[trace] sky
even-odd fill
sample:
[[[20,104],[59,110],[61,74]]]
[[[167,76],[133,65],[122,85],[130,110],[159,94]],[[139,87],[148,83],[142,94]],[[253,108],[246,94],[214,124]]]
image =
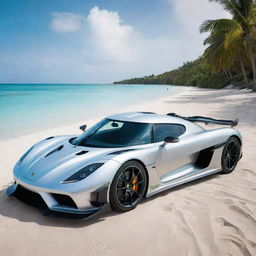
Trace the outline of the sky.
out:
[[[203,40],[206,36],[199,33],[199,27],[203,20],[229,17],[219,5],[208,0],[42,0],[0,0],[0,83],[109,83],[128,78],[161,73],[177,67],[188,61],[195,59],[202,54],[204,49]]]

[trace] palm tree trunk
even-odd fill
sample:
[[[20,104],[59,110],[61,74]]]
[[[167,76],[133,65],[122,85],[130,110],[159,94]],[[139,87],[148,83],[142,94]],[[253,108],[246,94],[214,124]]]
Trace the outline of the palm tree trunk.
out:
[[[227,70],[227,72],[229,76],[230,79],[232,79],[232,75],[230,71],[231,70]]]
[[[247,39],[248,47],[248,52],[252,68],[253,77],[253,81],[252,90],[254,92],[256,92],[256,68],[255,59],[254,55],[253,50],[250,39],[248,41]]]
[[[231,79],[230,78],[226,70],[223,70],[223,72],[225,75],[227,79]]]
[[[243,79],[247,86],[248,82],[248,81],[245,69],[244,64],[242,60],[241,55],[239,55],[239,59],[240,63],[243,76],[244,79]]]

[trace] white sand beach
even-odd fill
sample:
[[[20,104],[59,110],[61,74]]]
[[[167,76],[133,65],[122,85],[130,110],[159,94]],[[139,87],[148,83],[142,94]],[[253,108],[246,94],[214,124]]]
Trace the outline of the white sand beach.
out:
[[[38,132],[7,140],[0,141],[0,252],[1,256],[17,255],[21,256],[40,255],[120,255],[124,256],[137,255],[169,255],[212,256],[221,255],[256,255],[256,138],[256,95],[246,90],[213,90],[190,88],[186,88],[183,92],[176,95],[160,98],[153,101],[132,106],[126,109],[120,109],[119,112],[130,111],[151,111],[161,113],[175,112],[184,115],[206,115],[214,118],[231,119],[239,118],[240,122],[237,128],[243,135],[243,157],[233,173],[226,175],[219,174],[181,186],[145,200],[134,210],[126,213],[111,212],[90,220],[76,220],[43,216],[38,210],[6,195],[6,188],[12,181],[12,168],[21,155],[34,143],[51,135],[72,134],[79,133],[78,126],[85,123],[89,126],[97,120],[91,120],[63,127]],[[103,117],[111,113],[101,113]],[[208,125],[208,129],[216,127]]]

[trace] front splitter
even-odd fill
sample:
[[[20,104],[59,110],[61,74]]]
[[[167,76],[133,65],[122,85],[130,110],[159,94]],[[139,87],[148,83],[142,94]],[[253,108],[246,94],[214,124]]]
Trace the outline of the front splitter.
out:
[[[56,206],[56,210],[48,208],[44,201],[39,194],[33,192],[32,196],[19,193],[18,185],[19,184],[15,183],[8,187],[7,192],[8,196],[13,196],[24,203],[25,203],[38,209],[42,214],[46,216],[57,217],[65,218],[78,219],[87,219],[105,214],[111,211],[111,207],[110,207],[109,203],[106,203],[100,207],[94,209],[86,210],[80,210],[76,213],[70,209],[70,211],[67,211],[67,207],[65,212],[62,212],[60,208]]]

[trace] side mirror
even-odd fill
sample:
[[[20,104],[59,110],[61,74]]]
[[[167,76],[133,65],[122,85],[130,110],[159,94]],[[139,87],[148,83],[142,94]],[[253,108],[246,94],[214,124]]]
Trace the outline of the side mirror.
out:
[[[118,123],[114,122],[112,122],[111,126],[115,128],[119,127],[118,126]]]
[[[86,130],[87,126],[88,125],[82,125],[78,128],[80,129],[84,132]]]
[[[174,137],[168,136],[170,137],[166,137],[164,140],[165,143],[176,143],[180,141],[178,137]]]

